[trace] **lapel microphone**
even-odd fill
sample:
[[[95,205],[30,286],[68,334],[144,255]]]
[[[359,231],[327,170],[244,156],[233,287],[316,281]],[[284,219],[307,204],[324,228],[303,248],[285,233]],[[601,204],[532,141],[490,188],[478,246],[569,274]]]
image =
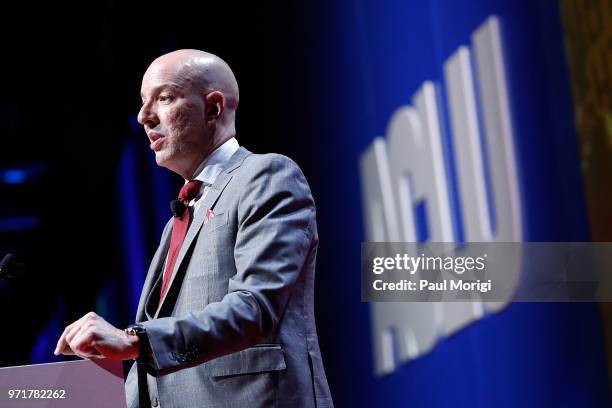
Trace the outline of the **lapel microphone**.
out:
[[[181,200],[175,199],[170,202],[170,206],[172,213],[174,217],[178,218],[182,217],[183,214],[186,208],[187,208]]]

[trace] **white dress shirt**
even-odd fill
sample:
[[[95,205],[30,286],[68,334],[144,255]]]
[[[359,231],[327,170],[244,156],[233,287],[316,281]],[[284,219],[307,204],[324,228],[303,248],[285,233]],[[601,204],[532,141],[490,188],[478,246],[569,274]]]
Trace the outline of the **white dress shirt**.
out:
[[[211,186],[215,181],[233,154],[238,150],[240,146],[235,138],[231,138],[225,142],[210,154],[199,166],[194,173],[194,180],[202,181],[202,185],[200,193],[197,197],[190,201],[189,206],[193,206],[194,218],[196,213],[199,209],[199,204],[206,195]],[[189,182],[185,179],[185,183]]]

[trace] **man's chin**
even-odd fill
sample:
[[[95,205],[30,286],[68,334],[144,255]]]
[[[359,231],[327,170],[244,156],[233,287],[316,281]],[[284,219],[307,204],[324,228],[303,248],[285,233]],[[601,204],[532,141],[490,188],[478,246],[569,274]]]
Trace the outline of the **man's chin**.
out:
[[[161,151],[156,151],[155,154],[156,163],[160,166],[166,167],[169,163],[171,160],[171,153],[166,150],[159,150]]]
[[[169,170],[178,174],[178,169],[176,161],[171,159],[173,158],[168,155],[169,154],[164,154],[164,152],[156,152],[155,158],[158,166],[163,167]]]
[[[168,168],[170,167],[172,162],[170,159],[169,155],[164,152],[156,152],[155,155],[155,159],[158,166]]]

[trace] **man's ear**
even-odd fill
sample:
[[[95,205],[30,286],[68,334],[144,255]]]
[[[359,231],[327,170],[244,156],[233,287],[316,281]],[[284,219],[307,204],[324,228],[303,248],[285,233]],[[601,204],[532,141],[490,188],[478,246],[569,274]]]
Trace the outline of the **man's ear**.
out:
[[[217,91],[213,91],[206,96],[206,120],[211,121],[219,119],[224,110],[225,106],[225,97],[221,92]]]

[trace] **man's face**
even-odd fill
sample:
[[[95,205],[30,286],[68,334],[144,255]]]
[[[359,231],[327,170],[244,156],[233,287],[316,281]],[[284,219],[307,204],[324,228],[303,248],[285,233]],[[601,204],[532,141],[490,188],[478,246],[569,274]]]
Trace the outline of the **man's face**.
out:
[[[193,173],[197,167],[206,156],[212,142],[210,132],[206,125],[205,108],[205,96],[189,78],[177,72],[176,68],[168,64],[154,62],[144,75],[142,83],[141,93],[143,104],[138,115],[138,122],[143,125],[151,144],[151,148],[155,153],[157,164],[173,171],[187,179],[192,177]]]

